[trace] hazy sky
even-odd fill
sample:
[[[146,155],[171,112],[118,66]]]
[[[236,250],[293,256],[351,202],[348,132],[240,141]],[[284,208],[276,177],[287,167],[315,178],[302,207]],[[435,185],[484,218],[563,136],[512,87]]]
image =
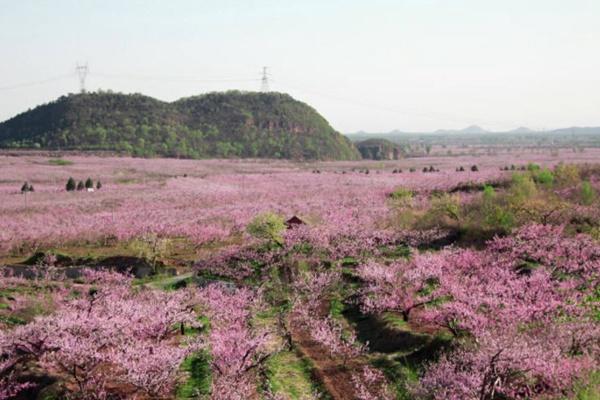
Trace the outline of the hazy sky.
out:
[[[258,90],[261,66],[270,66],[272,90],[287,92],[317,108],[339,131],[430,130],[440,128],[460,128],[475,123],[491,129],[510,129],[523,125],[538,129],[571,126],[600,126],[600,0],[339,0],[178,1],[74,0],[0,0],[0,121],[79,88],[74,71],[75,63],[88,61],[90,72],[87,82],[88,90],[105,89],[126,92],[139,92],[169,101],[203,92],[228,89]]]

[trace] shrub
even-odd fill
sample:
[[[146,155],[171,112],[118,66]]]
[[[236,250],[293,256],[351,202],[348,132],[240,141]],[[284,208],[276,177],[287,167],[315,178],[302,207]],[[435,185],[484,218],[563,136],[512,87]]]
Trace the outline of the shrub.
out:
[[[538,171],[533,176],[533,178],[535,182],[542,185],[546,187],[552,187],[554,180],[554,176],[552,172],[548,169],[539,170],[539,166],[536,171]]]
[[[596,192],[592,186],[589,181],[585,181],[582,183],[580,195],[581,193],[581,200],[584,205],[590,205],[595,201],[597,196]]]
[[[431,206],[427,214],[427,219],[433,222],[438,221],[442,221],[448,218],[455,221],[460,221],[460,208],[461,210],[460,197],[457,195],[451,195],[447,193],[442,193],[431,198]]]
[[[83,181],[79,181],[77,185],[77,190],[80,191],[84,190],[85,186]]]
[[[85,182],[85,188],[88,189],[93,188],[94,186],[92,179],[89,176]]]
[[[484,225],[494,231],[501,230],[508,233],[514,226],[515,219],[513,214],[506,206],[503,201],[503,198],[498,196],[498,195],[493,187],[489,185],[484,185],[482,196],[482,208],[481,208]],[[475,221],[478,226],[480,221]]]
[[[473,165],[471,168],[472,173],[473,172],[477,172],[479,171],[477,165]]]
[[[433,206],[443,211],[445,215],[455,220],[459,220],[460,216],[460,207],[461,209],[460,201],[460,197],[457,195],[453,195],[445,194],[437,198],[437,201],[433,202]]]
[[[98,190],[102,188],[102,183],[99,181],[97,181],[96,185],[96,189]]]
[[[76,188],[76,184],[75,180],[71,177],[70,177],[67,182],[66,185],[66,191],[74,191]]]
[[[515,225],[515,217],[511,211],[502,207],[499,205],[494,204],[489,207],[484,208],[484,221],[487,226],[492,229],[496,230],[500,229],[505,232],[509,232]]]
[[[494,188],[490,185],[485,184],[483,190],[483,196],[484,202],[488,201],[492,201],[496,196],[496,193]]]
[[[510,188],[510,199],[514,206],[515,205],[521,203],[525,200],[533,197],[537,194],[537,190],[535,184],[532,179],[531,176],[523,174],[516,173],[512,175],[512,180]]]
[[[286,227],[284,219],[281,216],[268,212],[257,215],[247,226],[247,232],[252,236],[259,239],[265,240],[271,243],[275,243],[280,245],[283,244],[283,237],[282,235]]]
[[[411,207],[413,204],[413,192],[408,189],[400,187],[396,189],[389,195],[395,205],[402,207]]]
[[[394,199],[412,198],[413,196],[413,192],[409,189],[401,187],[396,189],[389,195],[389,196]]]
[[[31,191],[28,182],[24,182],[24,183],[21,188],[21,193],[26,193],[30,191]]]
[[[558,187],[564,188],[567,187],[577,186],[581,179],[579,170],[577,166],[573,165],[566,165],[561,163],[556,166],[554,172],[555,181]]]
[[[555,196],[553,193],[545,192],[536,192],[532,195],[524,195],[520,196],[516,195],[511,196],[509,200],[510,204],[509,208],[514,214],[517,225],[523,225],[528,223],[551,224],[559,224],[565,222],[565,212],[570,207],[568,202],[563,201],[560,197]]]

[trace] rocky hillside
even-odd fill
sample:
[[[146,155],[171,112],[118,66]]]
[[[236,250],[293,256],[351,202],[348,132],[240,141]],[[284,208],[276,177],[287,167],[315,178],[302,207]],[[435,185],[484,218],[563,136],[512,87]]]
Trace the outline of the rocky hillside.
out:
[[[401,146],[386,139],[374,138],[361,141],[356,143],[356,146],[361,154],[362,157],[366,159],[381,160],[397,160],[405,155]]]

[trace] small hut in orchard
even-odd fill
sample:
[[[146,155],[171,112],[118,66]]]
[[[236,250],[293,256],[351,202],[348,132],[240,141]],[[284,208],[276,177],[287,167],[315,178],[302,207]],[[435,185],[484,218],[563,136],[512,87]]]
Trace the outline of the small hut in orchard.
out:
[[[286,221],[285,222],[287,229],[291,229],[297,226],[304,225],[305,223],[304,221],[295,215],[294,215]]]

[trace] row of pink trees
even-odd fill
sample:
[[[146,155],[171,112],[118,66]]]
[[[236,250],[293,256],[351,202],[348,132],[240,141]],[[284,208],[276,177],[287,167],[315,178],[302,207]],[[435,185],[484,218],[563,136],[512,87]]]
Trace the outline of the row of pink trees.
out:
[[[246,288],[235,288],[221,284],[211,284],[199,293],[198,298],[205,307],[210,320],[209,344],[211,353],[212,381],[211,399],[234,400],[242,400],[251,398],[257,394],[257,370],[273,351],[268,345],[272,338],[269,332],[252,328],[251,317],[262,307],[260,293]]]
[[[368,263],[359,268],[359,275],[365,282],[362,297],[363,310],[367,312],[395,311],[420,323],[435,324],[451,332],[456,338],[457,349],[428,368],[416,393],[424,398],[492,400],[502,396],[510,398],[533,398],[568,394],[575,380],[585,378],[587,372],[599,366],[600,346],[600,329],[594,309],[588,300],[599,283],[600,259],[600,246],[585,236],[566,238],[561,228],[535,225],[518,230],[512,237],[494,240],[482,251],[449,249],[435,254],[419,254],[409,261],[395,262],[389,265]]]

